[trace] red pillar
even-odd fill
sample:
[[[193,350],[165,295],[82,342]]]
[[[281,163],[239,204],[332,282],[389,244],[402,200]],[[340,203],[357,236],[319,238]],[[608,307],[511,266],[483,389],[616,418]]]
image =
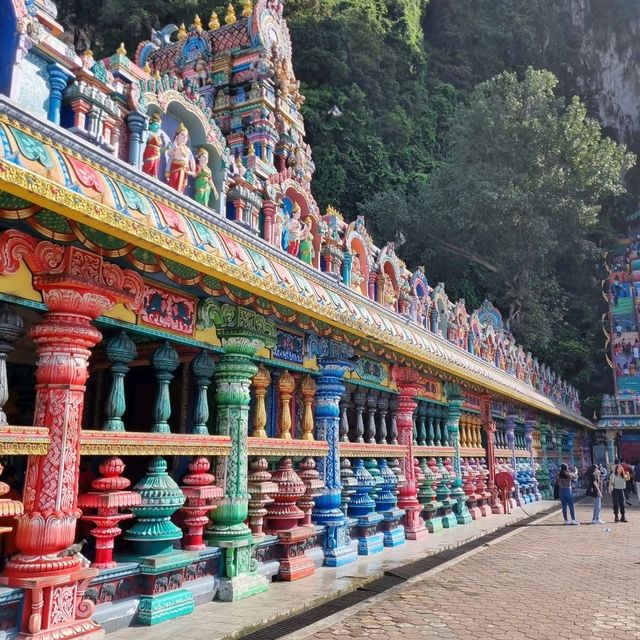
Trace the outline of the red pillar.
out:
[[[503,514],[503,507],[498,498],[498,494],[495,482],[495,445],[494,438],[496,429],[496,425],[492,418],[492,403],[490,395],[483,395],[481,399],[481,404],[482,426],[486,434],[486,458],[489,475],[487,486],[488,491],[491,493],[491,510],[493,514]]]
[[[29,458],[24,487],[24,513],[17,521],[15,542],[20,552],[6,564],[4,583],[26,590],[19,638],[36,638],[46,640],[62,637],[71,638],[102,635],[102,628],[90,619],[94,605],[83,598],[86,586],[97,573],[95,569],[82,567],[80,555],[69,548],[75,541],[76,523],[82,512],[77,508],[80,436],[88,359],[94,346],[102,337],[91,322],[120,300],[135,309],[139,304],[142,292],[142,281],[139,275],[103,261],[101,257],[75,247],[63,247],[47,241],[41,242],[19,231],[10,230],[0,235],[0,274],[16,273],[22,258],[32,272],[34,288],[41,292],[48,311],[40,322],[32,327],[30,334],[37,346],[36,394],[34,424],[49,428],[50,443],[47,455]]]
[[[417,498],[417,487],[413,449],[413,413],[417,405],[415,398],[420,388],[417,372],[411,368],[394,365],[392,372],[393,379],[399,391],[396,420],[399,444],[406,446],[406,453],[401,465],[406,482],[399,488],[398,507],[405,510],[404,522],[406,539],[415,540],[427,535],[427,530],[423,520],[420,516],[421,506]]]

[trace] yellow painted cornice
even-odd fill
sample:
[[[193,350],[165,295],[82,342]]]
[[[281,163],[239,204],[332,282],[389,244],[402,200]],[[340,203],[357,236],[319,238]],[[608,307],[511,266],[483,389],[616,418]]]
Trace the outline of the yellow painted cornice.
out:
[[[421,363],[445,376],[549,414],[592,429],[592,423],[557,404],[527,384],[435,335],[406,321],[407,328],[425,343],[424,349],[348,313],[341,312],[329,305],[323,305],[307,294],[282,287],[228,261],[217,252],[204,251],[181,239],[166,234],[88,197],[70,190],[51,180],[0,157],[0,189],[142,248],[274,302],[328,323],[349,333],[383,344],[395,352]],[[318,274],[311,275],[301,269],[304,278],[351,301],[355,305],[370,309],[393,325],[402,326],[404,319]],[[163,199],[140,184],[134,184],[121,175],[114,175],[100,166],[25,126],[13,124],[46,144],[82,160],[102,172],[193,219],[193,213]],[[260,248],[260,243],[251,244],[225,227],[223,232],[237,242],[272,260],[274,256]],[[286,262],[286,268],[295,273],[295,268]]]

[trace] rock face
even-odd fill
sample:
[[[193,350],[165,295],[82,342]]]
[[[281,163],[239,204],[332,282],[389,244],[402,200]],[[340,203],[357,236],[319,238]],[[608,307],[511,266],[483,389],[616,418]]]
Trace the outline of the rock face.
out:
[[[582,96],[605,127],[619,139],[625,142],[637,151],[640,147],[640,4],[629,0],[613,3],[602,0],[571,0],[569,4],[570,22],[577,47],[575,51],[576,56],[570,67],[566,68],[563,79],[569,89],[573,88]]]
[[[589,106],[591,115],[598,118],[612,136],[628,144],[636,151],[640,150],[640,75],[637,70],[640,60],[640,3],[634,0],[530,0],[526,3],[509,0],[480,0],[462,5],[454,0],[432,0],[427,8],[424,19],[425,43],[439,78],[467,92],[474,85],[506,69],[521,72],[528,66],[550,69],[560,79],[560,89],[565,96],[580,95]]]

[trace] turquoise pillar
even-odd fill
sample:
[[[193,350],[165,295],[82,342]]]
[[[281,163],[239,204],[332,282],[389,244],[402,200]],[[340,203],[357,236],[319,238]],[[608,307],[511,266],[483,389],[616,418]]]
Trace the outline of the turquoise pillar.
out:
[[[112,384],[105,408],[105,419],[102,429],[108,431],[124,431],[125,427],[122,418],[126,409],[124,383],[125,376],[129,369],[129,364],[137,357],[137,350],[135,344],[124,331],[106,341],[105,352],[111,362]]]
[[[463,402],[462,394],[459,386],[448,382],[445,386],[445,392],[447,399],[448,408],[447,423],[447,429],[449,440],[449,445],[454,448],[454,453],[453,464],[456,476],[452,485],[451,498],[457,501],[457,506],[455,509],[456,519],[459,524],[467,524],[473,521],[466,504],[467,497],[462,488],[462,477],[461,464],[460,445],[459,422],[462,410]]]
[[[606,449],[608,458],[608,462],[609,466],[613,465],[616,459],[615,444],[616,433],[608,430],[605,434],[606,444]]]
[[[208,435],[207,423],[209,419],[208,389],[214,372],[214,362],[205,350],[201,350],[191,363],[191,368],[195,378],[197,389],[197,395],[193,413],[193,427],[192,432],[195,434]]]

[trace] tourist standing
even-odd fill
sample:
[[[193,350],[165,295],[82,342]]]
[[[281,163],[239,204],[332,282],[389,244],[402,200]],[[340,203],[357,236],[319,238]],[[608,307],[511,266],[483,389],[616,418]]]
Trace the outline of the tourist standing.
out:
[[[599,469],[594,463],[588,469],[586,475],[586,494],[594,498],[594,502],[592,524],[606,524],[600,518],[602,491],[603,486],[602,479]]]
[[[561,502],[564,521],[565,525],[577,525],[581,524],[576,519],[574,501],[572,491],[572,481],[577,480],[577,472],[569,472],[567,464],[563,463],[558,474],[558,479],[559,495]],[[571,517],[570,521],[567,516],[567,508],[569,509]]]
[[[614,515],[616,523],[621,522],[627,523],[625,516],[625,500],[624,491],[626,487],[628,476],[621,464],[616,464],[613,471],[610,476],[609,485],[609,491],[612,495]],[[619,520],[619,513],[621,517]]]

